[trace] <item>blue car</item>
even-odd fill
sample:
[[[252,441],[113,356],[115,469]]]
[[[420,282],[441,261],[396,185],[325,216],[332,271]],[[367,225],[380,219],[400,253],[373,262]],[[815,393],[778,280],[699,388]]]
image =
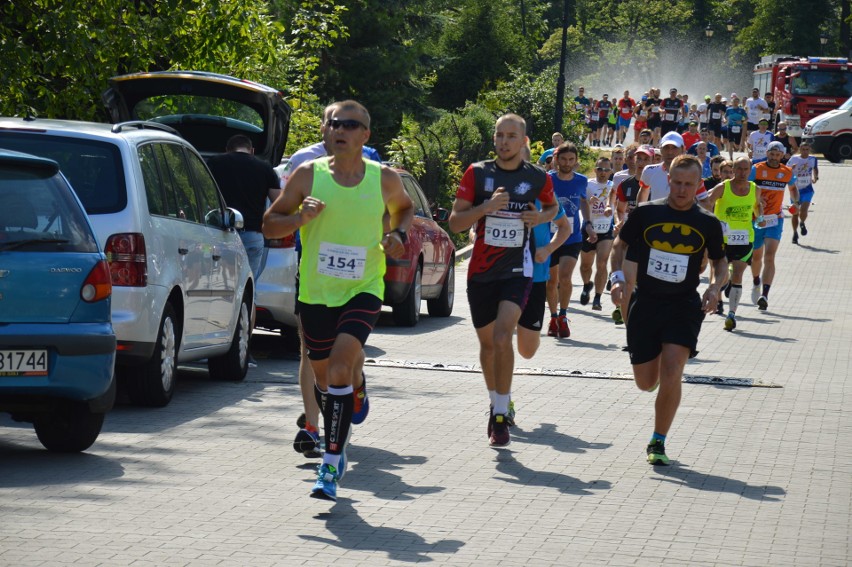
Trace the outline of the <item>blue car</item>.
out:
[[[86,450],[95,442],[101,430],[105,414],[112,408],[115,398],[114,364],[116,340],[110,317],[111,278],[109,265],[97,242],[82,205],[61,173],[55,161],[0,149],[0,411],[9,412],[15,421],[32,423],[39,440],[48,451],[77,452]]]

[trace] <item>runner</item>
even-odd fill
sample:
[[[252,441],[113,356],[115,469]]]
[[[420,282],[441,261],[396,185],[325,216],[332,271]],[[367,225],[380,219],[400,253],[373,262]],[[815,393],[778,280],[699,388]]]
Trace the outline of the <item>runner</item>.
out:
[[[734,179],[724,181],[713,188],[707,199],[707,207],[713,207],[716,216],[722,223],[725,241],[725,252],[728,263],[725,274],[732,268],[729,295],[729,311],[724,323],[725,330],[732,331],[736,328],[736,313],[742,294],[742,282],[744,273],[753,253],[754,233],[753,218],[761,218],[762,208],[760,197],[760,189],[752,182],[748,180],[752,163],[745,156],[737,158],[733,165]]]
[[[698,130],[698,123],[694,121],[690,121],[688,125],[687,131],[682,134],[682,136],[684,143],[684,147],[688,149],[688,150],[692,148],[692,146],[702,140],[701,135]]]
[[[809,142],[803,142],[799,147],[799,154],[792,157],[786,165],[791,168],[794,175],[799,198],[797,209],[791,209],[792,216],[791,221],[794,232],[793,237],[793,243],[798,245],[798,229],[801,228],[801,235],[805,236],[809,233],[805,223],[808,217],[809,209],[815,190],[813,186],[819,179],[818,163],[816,157],[810,155],[811,147]]]
[[[583,212],[583,218],[589,218],[589,206],[585,199],[588,181],[587,177],[574,171],[579,159],[577,146],[570,142],[565,142],[556,151],[556,170],[550,173],[555,195],[560,205],[566,213],[566,220],[571,226],[571,234],[565,242],[550,255],[550,276],[547,282],[546,294],[551,317],[548,329],[548,336],[564,338],[571,337],[567,312],[572,292],[572,279],[574,270],[582,248],[584,234],[588,228],[581,222],[580,213]]]
[[[762,193],[764,226],[755,229],[754,250],[752,264],[753,284],[752,299],[758,306],[760,310],[767,310],[769,293],[776,273],[775,258],[780,241],[783,227],[782,207],[785,188],[789,188],[792,202],[798,202],[798,192],[795,185],[791,185],[792,173],[791,168],[779,163],[784,154],[784,146],[779,142],[771,142],[767,151],[767,160],[755,165],[755,181]]]
[[[638,141],[640,145],[650,146],[653,140],[653,131],[649,128],[645,128],[640,132]]]
[[[766,150],[768,146],[774,139],[773,134],[768,131],[769,122],[765,119],[760,119],[758,123],[758,129],[749,133],[747,141],[748,149],[748,154],[754,164],[755,163],[766,159]]]
[[[552,157],[555,150],[559,145],[563,143],[564,137],[561,132],[554,132],[551,137],[552,147],[544,151],[540,157],[538,161],[539,165],[544,166],[549,163],[546,158]]]
[[[480,360],[491,404],[488,426],[489,443],[493,447],[504,447],[510,443],[508,417],[514,361],[513,335],[528,298],[532,282],[532,261],[529,228],[538,222],[551,220],[559,210],[550,176],[540,169],[523,161],[519,152],[524,144],[526,122],[519,116],[507,113],[496,121],[494,137],[497,158],[470,165],[462,178],[449,220],[450,230],[463,233],[476,224],[476,237],[468,274],[468,297],[473,322],[480,345]],[[542,215],[533,210],[536,198],[542,203]]]
[[[714,138],[712,142],[722,150],[723,139],[722,134],[722,122],[725,116],[727,108],[725,103],[723,102],[721,93],[716,93],[714,101],[708,104],[708,128],[712,133]]]
[[[596,145],[600,146],[607,143],[610,132],[609,119],[609,115],[613,105],[609,99],[607,94],[603,94],[601,99],[597,104],[596,108],[598,119],[598,136]]]
[[[676,97],[681,100],[683,104],[679,119],[677,131],[678,133],[682,134],[687,130],[689,122],[695,120],[697,125],[697,118],[694,117],[694,105],[691,105],[688,101],[688,94],[679,95]]]
[[[652,142],[655,146],[659,143],[661,135],[661,108],[662,100],[659,98],[660,90],[656,88],[651,88],[649,97],[645,102],[645,107],[648,113],[648,120],[647,118],[648,127],[652,132]]]
[[[635,100],[630,97],[629,91],[625,90],[622,98],[618,102],[618,111],[619,111],[617,127],[618,127],[618,133],[617,142],[623,144],[625,143],[631,120],[632,120],[636,104]]]
[[[699,103],[696,108],[696,114],[699,125],[699,131],[702,132],[706,129],[709,129],[709,120],[710,116],[709,107],[712,101],[710,95],[704,95],[703,102]]]
[[[617,135],[617,121],[619,112],[617,106],[613,105],[609,112],[608,117],[608,123],[609,127],[608,136],[606,142],[606,146],[613,146],[613,140]]]
[[[613,212],[614,194],[609,176],[612,169],[610,158],[602,157],[597,160],[595,170],[595,179],[588,182],[585,199],[589,206],[589,216],[584,217],[585,232],[580,261],[580,274],[583,281],[583,288],[580,298],[581,305],[587,305],[592,287],[596,290],[591,310],[602,311],[601,299],[607,280],[607,263],[612,246],[613,236]],[[592,282],[592,264],[595,264],[595,276]]]
[[[706,250],[713,261],[715,274],[725,274],[726,261],[724,256],[721,223],[714,216],[696,205],[695,194],[701,183],[700,165],[693,156],[679,156],[671,163],[670,176],[671,192],[667,198],[635,209],[622,229],[616,241],[611,262],[612,299],[618,306],[625,297],[625,276],[622,270],[637,269],[637,290],[631,302],[627,330],[627,344],[636,384],[643,391],[653,391],[660,387],[656,397],[654,432],[646,450],[648,463],[669,465],[665,442],[680,402],[683,371],[687,359],[696,354],[697,340],[705,313],[713,313],[723,282],[714,279],[701,298],[697,292],[700,268]]]
[[[642,132],[647,129],[647,122],[648,112],[645,107],[645,103],[648,99],[648,94],[646,93],[641,98],[638,104],[635,105],[634,110],[634,140],[641,144],[646,143],[650,143],[651,139],[651,134],[649,130],[648,142],[642,142],[641,137]]]
[[[740,102],[738,97],[732,97],[732,106],[726,110],[727,135],[729,155],[730,159],[733,160],[733,153],[741,150],[745,143],[746,137],[745,122],[747,118],[746,111],[738,105]]]
[[[781,161],[783,164],[787,164],[790,158],[799,151],[799,147],[795,138],[788,135],[786,122],[780,121],[777,126],[777,130],[774,135],[774,139],[782,143],[785,148],[785,154]]]
[[[683,154],[683,138],[675,132],[669,132],[662,138],[659,150],[662,158],[661,163],[653,163],[645,168],[641,177],[641,189],[638,202],[651,201],[666,197],[669,192],[669,168],[676,156]]]
[[[683,111],[684,105],[682,100],[677,97],[677,88],[671,88],[669,97],[663,100],[661,104],[662,113],[661,124],[661,135],[665,136],[668,132],[677,131],[679,119]]]
[[[708,153],[711,158],[719,155],[720,153],[718,146],[713,143],[714,137],[712,132],[706,128],[700,131],[701,141],[705,142],[707,147]],[[690,147],[688,147],[687,152],[691,155],[696,155],[697,150],[695,143]]]
[[[356,392],[366,388],[363,372],[363,347],[380,314],[384,290],[385,254],[394,258],[402,257],[408,228],[413,218],[414,208],[404,189],[400,176],[392,169],[364,158],[361,152],[370,135],[370,115],[362,105],[354,101],[344,101],[337,105],[329,122],[332,156],[301,165],[290,177],[285,190],[264,216],[264,233],[267,238],[280,238],[301,230],[303,250],[300,267],[299,311],[309,358],[316,378],[318,403],[323,414],[326,450],[311,497],[336,501],[338,483],[346,471],[345,453],[351,429]],[[390,232],[383,231],[385,214],[391,228]]]
[[[771,110],[765,100],[760,97],[760,90],[754,87],[751,98],[746,99],[744,105],[747,116],[747,132],[758,131],[759,122],[761,118]],[[768,127],[768,118],[767,125]]]
[[[767,119],[769,123],[769,130],[772,131],[775,123],[775,112],[776,104],[774,101],[774,94],[770,91],[764,94],[764,100],[767,106],[768,110],[763,113],[762,117]]]

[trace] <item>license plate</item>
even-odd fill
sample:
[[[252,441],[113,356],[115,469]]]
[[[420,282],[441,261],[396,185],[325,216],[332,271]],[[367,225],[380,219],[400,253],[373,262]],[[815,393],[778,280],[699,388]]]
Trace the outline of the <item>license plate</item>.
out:
[[[0,376],[44,376],[48,375],[48,355],[47,350],[40,349],[38,350],[0,350]]]

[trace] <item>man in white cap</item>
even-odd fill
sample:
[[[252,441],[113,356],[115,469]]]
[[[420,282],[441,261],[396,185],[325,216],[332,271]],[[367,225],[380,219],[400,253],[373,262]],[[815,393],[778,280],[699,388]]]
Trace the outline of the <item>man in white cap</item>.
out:
[[[673,131],[665,134],[662,138],[660,144],[660,150],[663,162],[647,166],[642,173],[640,181],[641,190],[637,202],[660,199],[669,196],[669,168],[675,157],[684,153],[684,142],[681,135]]]

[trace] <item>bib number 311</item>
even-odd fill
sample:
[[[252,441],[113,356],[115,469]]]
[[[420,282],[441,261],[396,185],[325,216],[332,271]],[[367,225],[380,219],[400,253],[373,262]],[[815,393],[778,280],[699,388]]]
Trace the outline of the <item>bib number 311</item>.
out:
[[[685,281],[689,258],[687,255],[670,253],[652,249],[650,253],[647,271],[648,275],[660,280],[673,283],[679,283]]]

